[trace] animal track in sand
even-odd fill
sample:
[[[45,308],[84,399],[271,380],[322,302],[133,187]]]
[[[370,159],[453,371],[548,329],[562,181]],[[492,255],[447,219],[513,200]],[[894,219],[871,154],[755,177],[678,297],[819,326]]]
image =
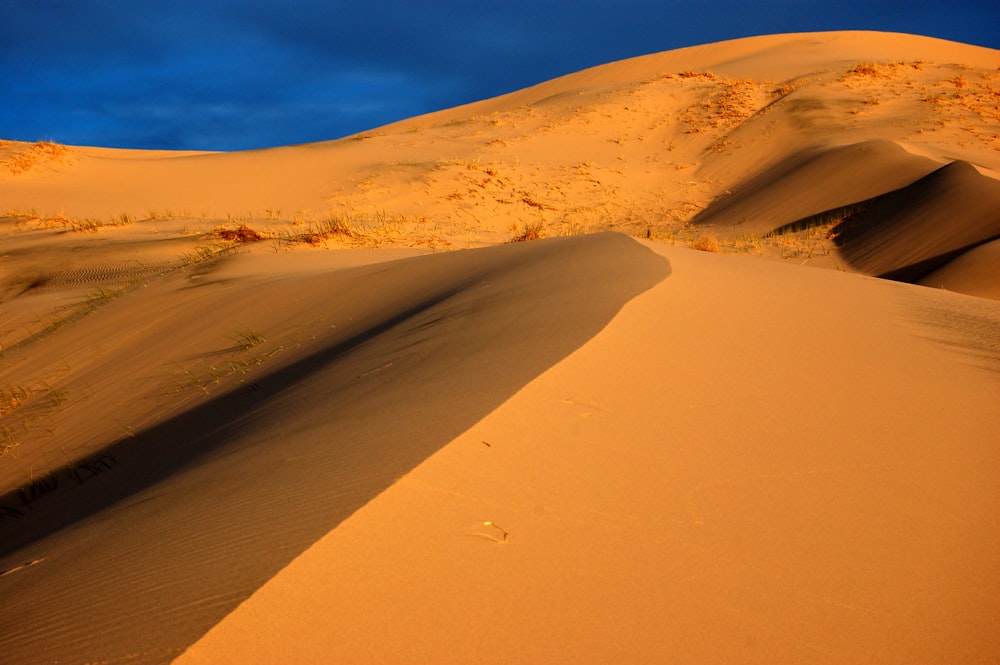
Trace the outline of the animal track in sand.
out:
[[[470,532],[465,535],[467,535],[492,541],[496,543],[502,543],[507,541],[510,533],[494,522],[490,521],[483,521],[480,526],[487,527],[490,531],[484,531],[478,530],[474,532]]]
[[[167,270],[173,266],[165,264],[159,265],[143,265],[133,261],[122,261],[67,269],[56,272],[47,277],[39,288],[45,288],[86,285],[91,284],[126,283]]]

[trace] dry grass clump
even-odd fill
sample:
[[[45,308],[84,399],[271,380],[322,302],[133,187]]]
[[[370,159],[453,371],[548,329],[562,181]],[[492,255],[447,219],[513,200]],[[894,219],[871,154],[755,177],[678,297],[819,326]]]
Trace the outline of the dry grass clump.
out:
[[[751,79],[732,79],[718,78],[711,74],[710,79],[714,84],[713,88],[695,104],[688,108],[682,117],[689,134],[696,134],[712,130],[731,130],[747,120],[773,100],[774,91],[771,86],[766,86]]]
[[[107,221],[91,218],[76,219],[68,217],[60,212],[54,215],[43,215],[33,210],[26,212],[10,209],[3,217],[19,225],[26,225],[30,228],[47,230],[58,229],[64,232],[95,232],[104,227],[119,227],[129,225],[135,222],[135,218],[127,213],[123,213],[110,217]]]
[[[923,87],[921,101],[930,104],[934,114],[935,121],[941,125],[952,122],[962,123],[963,128],[992,148],[1000,150],[997,140],[996,126],[1000,119],[1000,90],[995,85],[996,74],[989,70],[965,68],[964,73],[953,76],[954,67],[945,70],[948,76],[940,78],[932,87]]]
[[[378,244],[371,234],[365,232],[361,224],[353,220],[346,215],[339,215],[335,213],[330,213],[327,219],[319,222],[306,224],[303,218],[294,225],[300,230],[282,233],[277,236],[279,242],[295,245],[301,243],[318,246],[331,239],[336,239],[353,244]]]
[[[18,416],[10,416],[17,422],[11,422],[6,418],[22,407],[34,396],[40,393],[52,391],[46,384],[39,383],[35,385],[8,385],[0,388],[0,420],[4,421],[0,425],[0,457],[10,453],[20,445],[17,433],[25,429],[25,422],[22,417],[18,423]]]
[[[0,417],[4,416],[16,410],[26,402],[32,395],[38,391],[30,387],[26,387],[17,385],[11,385],[4,387],[0,387]]]
[[[799,86],[794,82],[786,82],[779,86],[774,88],[771,92],[772,95],[779,98],[785,97],[794,91]]]
[[[346,217],[331,215],[328,219],[319,223],[316,227],[311,226],[303,235],[302,239],[309,244],[317,245],[328,239],[341,238],[346,240],[357,241],[363,236],[359,228]]]
[[[507,242],[511,243],[531,241],[541,239],[543,236],[543,222],[537,222],[533,223],[526,223],[519,231],[517,225],[514,226],[515,235]]]
[[[721,252],[721,247],[717,238],[714,234],[703,234],[696,239],[692,245],[693,248],[700,251],[715,253]]]
[[[11,154],[0,162],[12,173],[16,175],[30,170],[40,164],[56,160],[69,152],[69,147],[49,141],[38,141],[20,148],[15,148]],[[8,145],[17,146],[16,142],[0,142],[0,147]]]
[[[269,349],[265,335],[252,330],[241,330],[228,337],[235,344],[205,358],[194,366],[180,366],[178,371],[164,381],[163,388],[166,393],[182,393],[195,388],[206,395],[211,393],[212,389],[234,378],[246,391],[253,391],[259,388],[258,384],[251,380],[253,372],[272,358],[285,351],[285,346],[271,344]]]
[[[695,72],[689,69],[677,74],[682,78],[688,79],[693,78],[702,78],[710,80],[716,80],[716,75],[710,71],[700,72]]]
[[[855,74],[863,76],[878,77],[880,76],[880,69],[873,63],[860,63],[848,70],[848,74]]]
[[[215,229],[214,234],[219,238],[223,240],[240,244],[255,242],[263,240],[267,237],[244,223],[241,223],[236,229],[219,228]]]
[[[863,62],[855,65],[846,71],[840,79],[841,82],[848,83],[855,81],[867,79],[890,79],[896,77],[904,63],[885,63]]]

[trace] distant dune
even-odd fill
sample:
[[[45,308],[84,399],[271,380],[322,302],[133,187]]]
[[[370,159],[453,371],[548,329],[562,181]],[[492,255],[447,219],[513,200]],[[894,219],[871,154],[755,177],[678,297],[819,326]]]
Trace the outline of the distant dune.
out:
[[[869,31],[763,36],[677,50],[596,67],[499,97],[410,119],[336,141],[236,153],[138,151],[0,141],[0,651],[2,663],[647,662],[990,662],[1000,659],[1000,530],[1000,147],[1000,52],[929,38]]]
[[[818,228],[775,236],[775,230],[803,218],[865,201],[912,184],[946,164],[964,160],[985,175],[978,189],[996,191],[1000,162],[998,51],[932,39],[887,33],[835,32],[759,37],[678,50],[604,65],[504,96],[408,120],[337,141],[285,148],[224,154],[147,152],[8,143],[0,147],[0,171],[8,222],[40,226],[53,219],[73,228],[120,218],[157,221],[157,227],[199,236],[222,222],[247,223],[265,235],[281,237],[334,217],[352,220],[374,244],[448,248],[490,245],[537,226],[547,235],[567,235],[600,230],[621,230],[634,235],[689,243],[706,234],[718,237],[723,251],[756,254],[875,274],[891,272],[841,257],[830,237],[833,218]],[[965,222],[941,211],[955,208],[944,200],[932,205],[941,235],[962,234]],[[991,286],[963,273],[961,261],[951,269],[955,289],[988,293]],[[999,213],[994,205],[990,225],[996,226]]]

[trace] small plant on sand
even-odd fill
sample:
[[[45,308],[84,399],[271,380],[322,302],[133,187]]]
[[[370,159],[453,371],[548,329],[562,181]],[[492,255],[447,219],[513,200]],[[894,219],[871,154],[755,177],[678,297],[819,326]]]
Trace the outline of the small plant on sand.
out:
[[[12,432],[7,428],[3,426],[0,426],[0,458],[10,453],[20,446],[20,443]]]
[[[246,330],[237,333],[229,338],[237,343],[238,350],[244,351],[248,350],[265,342],[267,340],[264,336],[252,331]]]
[[[841,82],[848,83],[852,80],[865,79],[889,79],[895,77],[901,65],[900,63],[885,63],[861,62],[846,71],[846,73],[840,78]]]
[[[5,159],[0,161],[13,174],[23,173],[41,164],[57,160],[69,151],[68,147],[49,141],[42,140],[17,149]]]
[[[762,254],[762,237],[757,234],[747,234],[736,237],[732,239],[732,246],[736,251],[757,254]]]
[[[519,228],[515,223],[513,230],[515,234],[513,238],[509,241],[510,243],[523,242],[539,239],[543,237],[543,226],[542,222],[537,222],[533,223],[528,223],[524,224],[523,228]]]
[[[682,78],[704,78],[710,80],[715,80],[716,76],[710,71],[696,72],[689,69],[680,73],[679,76]]]
[[[242,222],[239,226],[234,229],[224,228],[217,228],[213,233],[218,237],[223,240],[240,244],[255,242],[266,239],[264,235]]]
[[[181,254],[181,264],[187,266],[202,263],[212,260],[231,251],[235,245],[229,244],[216,243],[214,246],[200,245],[192,251]]]
[[[338,215],[330,214],[327,219],[319,224],[318,231],[326,237],[337,236],[356,237],[361,235],[361,231],[358,225],[345,215]]]
[[[221,384],[232,377],[236,377],[240,384],[251,390],[257,389],[257,383],[246,384],[244,379],[238,377],[249,375],[270,359],[284,351],[284,347],[280,345],[269,350],[256,350],[248,354],[243,352],[264,343],[265,338],[261,335],[246,330],[231,338],[237,342],[237,346],[221,350],[220,356],[197,367],[179,367],[179,372],[169,379],[166,387],[171,393],[182,392],[194,387],[205,394],[210,394],[210,388]]]
[[[35,391],[27,387],[16,385],[10,385],[12,386],[0,387],[0,417],[8,414],[16,410],[26,402]]]
[[[34,396],[47,392],[51,393],[51,389],[45,382],[37,382],[30,385],[9,385],[0,387],[0,418],[3,422],[0,426],[0,457],[10,453],[20,445],[19,438],[17,432],[24,432],[28,421],[24,416],[15,413],[29,402]],[[56,408],[60,404],[55,404],[52,408]]]
[[[102,225],[100,221],[88,218],[81,220],[66,220],[63,224],[66,230],[74,232],[97,232]]]
[[[871,76],[876,77],[880,74],[878,67],[873,63],[859,63],[849,70],[849,73],[865,76]]]
[[[349,240],[359,240],[363,235],[359,226],[345,215],[338,215],[331,213],[326,220],[320,222],[315,226],[310,225],[307,231],[301,236],[301,240],[313,245],[318,245],[325,240],[338,237]]]
[[[714,234],[703,234],[693,242],[692,247],[697,250],[715,253],[719,253],[721,250],[718,240]]]

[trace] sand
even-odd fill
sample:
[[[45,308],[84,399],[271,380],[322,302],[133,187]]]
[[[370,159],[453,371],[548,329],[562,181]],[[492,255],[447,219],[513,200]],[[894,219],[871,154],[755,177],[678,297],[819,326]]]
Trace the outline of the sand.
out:
[[[996,104],[998,51],[903,34],[836,32],[761,37],[690,48],[609,64],[489,100],[397,123],[338,141],[238,153],[176,153],[6,142],[0,144],[0,633],[4,663],[491,662],[990,662],[1000,657],[998,543],[1000,404],[1000,142]]]
[[[976,316],[982,303],[972,299],[926,299],[923,290],[818,271],[793,276],[794,269],[656,247],[671,262],[671,276],[629,303],[607,328],[333,530],[283,570],[189,650],[177,663],[359,662],[700,662],[974,662],[994,655],[1000,632],[995,617],[999,537],[989,527],[998,506],[996,388],[999,357],[944,345],[954,331],[923,338],[939,319]],[[998,308],[990,306],[983,327],[996,331]]]

